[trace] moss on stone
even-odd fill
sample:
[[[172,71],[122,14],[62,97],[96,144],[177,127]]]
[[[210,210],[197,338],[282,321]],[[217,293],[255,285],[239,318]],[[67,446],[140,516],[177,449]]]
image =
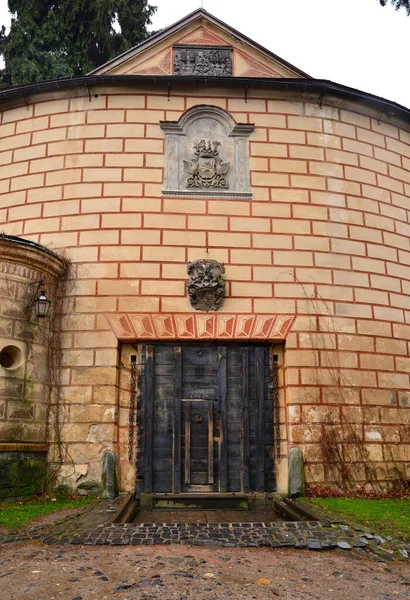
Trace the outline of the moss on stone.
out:
[[[70,486],[66,484],[59,484],[58,486],[54,488],[53,493],[54,496],[58,498],[67,498],[72,496],[76,494],[75,493],[74,489]]]
[[[76,491],[78,495],[83,496],[96,497],[100,497],[102,493],[101,483],[97,481],[93,480],[89,480],[82,482],[77,486]]]
[[[4,456],[0,458],[0,499],[25,497],[35,495],[42,491],[47,474],[47,467],[44,458],[38,458],[18,456]]]

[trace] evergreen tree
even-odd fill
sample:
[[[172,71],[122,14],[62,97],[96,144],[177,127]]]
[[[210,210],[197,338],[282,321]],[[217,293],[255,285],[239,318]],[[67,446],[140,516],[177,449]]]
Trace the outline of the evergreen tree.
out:
[[[405,8],[409,17],[410,13],[410,0],[390,0],[390,3],[395,6],[396,10],[398,10],[401,8]],[[379,0],[380,3],[383,7],[387,4],[389,0]]]
[[[5,63],[5,68],[0,73],[0,82],[4,85],[19,84],[63,77],[83,75],[147,38],[147,28],[156,9],[148,4],[148,0],[8,0],[8,7],[13,16],[10,31],[6,35],[5,26],[0,31],[0,51]]]

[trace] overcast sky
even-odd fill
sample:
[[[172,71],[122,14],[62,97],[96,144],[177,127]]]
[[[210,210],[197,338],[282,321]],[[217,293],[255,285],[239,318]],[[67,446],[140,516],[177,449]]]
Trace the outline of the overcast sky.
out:
[[[410,82],[408,62],[410,51],[410,19],[403,10],[397,12],[390,5],[382,8],[377,0],[203,0],[203,7],[209,12],[313,77],[330,80],[387,98],[410,108]],[[152,29],[158,30],[168,26],[201,6],[202,0],[149,0],[159,8],[153,20]],[[7,0],[0,0],[0,23],[8,25],[10,19],[7,8]]]

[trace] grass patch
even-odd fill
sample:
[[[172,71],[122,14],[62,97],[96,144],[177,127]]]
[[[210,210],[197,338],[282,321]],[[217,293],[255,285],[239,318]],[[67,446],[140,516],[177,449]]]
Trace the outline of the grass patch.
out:
[[[400,499],[374,499],[352,498],[311,498],[304,500],[308,503],[320,509],[324,509],[337,517],[350,522],[354,521],[374,530],[378,533],[384,535],[389,535],[406,540],[410,540],[410,497]]]
[[[86,498],[59,498],[52,500],[49,498],[42,498],[32,499],[24,501],[10,502],[0,504],[0,526],[10,529],[19,529],[39,517],[51,513],[69,509],[79,508],[96,500],[93,498],[84,497]]]

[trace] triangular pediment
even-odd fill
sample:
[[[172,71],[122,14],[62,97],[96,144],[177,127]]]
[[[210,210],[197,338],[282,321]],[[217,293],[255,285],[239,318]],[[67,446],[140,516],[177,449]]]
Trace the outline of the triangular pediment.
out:
[[[193,52],[198,52],[203,56],[207,51],[214,52],[219,50],[224,53],[230,55],[229,62],[232,68],[228,76],[252,78],[299,78],[308,76],[298,69],[259,45],[210,14],[203,9],[199,9],[180,21],[156,34],[135,47],[91,72],[92,75],[154,75],[170,76],[181,73],[175,70],[175,57],[180,49],[187,49]]]

